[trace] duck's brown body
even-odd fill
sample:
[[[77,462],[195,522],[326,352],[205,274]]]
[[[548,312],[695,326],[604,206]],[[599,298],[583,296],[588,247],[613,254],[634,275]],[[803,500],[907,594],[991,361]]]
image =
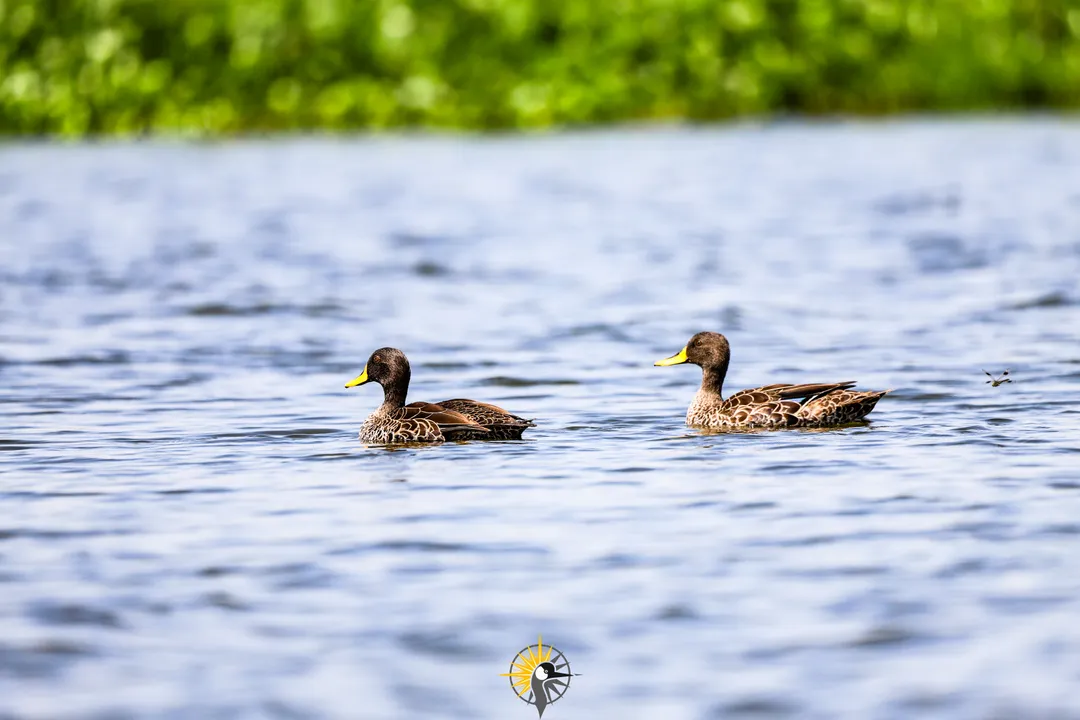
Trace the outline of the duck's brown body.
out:
[[[680,353],[655,363],[659,365],[690,363],[701,365],[703,372],[702,385],[692,401],[686,415],[686,425],[697,428],[723,430],[754,429],[777,429],[801,427],[828,427],[842,425],[862,420],[888,391],[858,391],[850,389],[856,384],[852,381],[795,385],[791,384],[776,384],[740,391],[725,399],[722,395],[722,388],[730,360],[730,349],[725,337],[717,333],[697,333]]]
[[[521,439],[524,430],[535,425],[531,421],[511,414],[497,406],[465,399],[455,399],[436,404],[423,402],[404,404],[411,375],[407,358],[401,351],[393,348],[383,348],[374,352],[361,375],[346,385],[347,389],[373,381],[377,382],[384,388],[384,402],[361,426],[359,437],[364,442],[374,444],[397,444],[421,442],[434,443],[450,440],[496,440]]]
[[[686,421],[690,427],[717,429],[776,429],[796,427],[824,427],[842,425],[861,420],[872,410],[885,391],[856,391],[848,389],[855,383],[838,383],[830,385],[797,385],[781,384],[740,391],[725,399],[701,390],[695,396],[687,412]]]

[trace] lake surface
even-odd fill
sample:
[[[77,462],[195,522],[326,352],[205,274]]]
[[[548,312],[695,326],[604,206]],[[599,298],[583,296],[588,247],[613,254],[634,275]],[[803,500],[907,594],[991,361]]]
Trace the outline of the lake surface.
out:
[[[1080,123],[1050,119],[666,128],[527,137],[280,139],[201,144],[163,142],[0,145],[0,718],[536,718],[500,677],[517,651],[541,636],[564,652],[581,676],[544,718],[1080,718]],[[893,389],[864,426],[831,431],[707,435],[685,428],[682,418],[701,375],[696,367],[652,368],[700,329],[725,332],[734,347],[728,390],[776,382],[858,380],[863,389]],[[344,390],[376,347],[401,347],[413,362],[412,400],[476,397],[538,420],[524,441],[390,449],[361,446],[356,430],[382,398],[377,385]],[[1008,370],[1015,382],[992,388],[983,373]]]

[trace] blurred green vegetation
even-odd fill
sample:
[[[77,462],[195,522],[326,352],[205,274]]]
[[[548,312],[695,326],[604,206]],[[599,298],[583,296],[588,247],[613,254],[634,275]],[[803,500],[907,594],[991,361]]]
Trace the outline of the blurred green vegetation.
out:
[[[221,133],[306,128],[379,128],[401,126],[500,128],[667,118],[710,119],[769,112],[846,113],[1080,106],[1080,0],[501,0],[0,0],[0,132],[63,134],[157,132]]]

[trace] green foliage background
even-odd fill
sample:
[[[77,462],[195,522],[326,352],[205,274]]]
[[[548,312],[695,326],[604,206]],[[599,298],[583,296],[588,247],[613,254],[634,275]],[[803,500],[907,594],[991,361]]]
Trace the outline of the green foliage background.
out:
[[[888,113],[897,111],[1080,106],[1080,0],[428,0],[0,0],[0,133],[229,132],[302,128],[378,128],[413,125],[461,128],[502,128],[666,118],[712,119],[745,114],[792,111],[811,113]]]

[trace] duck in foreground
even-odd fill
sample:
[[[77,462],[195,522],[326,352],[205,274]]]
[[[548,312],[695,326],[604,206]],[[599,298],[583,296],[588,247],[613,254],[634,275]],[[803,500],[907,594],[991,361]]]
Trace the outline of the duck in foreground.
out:
[[[825,427],[842,425],[862,420],[888,391],[858,391],[850,389],[855,385],[854,381],[813,384],[777,384],[739,391],[725,399],[721,394],[730,360],[730,348],[727,339],[719,333],[701,332],[693,336],[679,353],[656,362],[656,367],[691,363],[700,366],[704,371],[701,386],[690,405],[686,417],[687,425],[697,428],[726,430],[741,429],[777,429],[797,427]]]
[[[361,441],[374,444],[392,444],[422,442],[442,442],[446,440],[500,440],[521,439],[523,432],[535,424],[531,421],[511,414],[498,406],[466,399],[454,399],[435,404],[422,402],[404,404],[412,372],[404,352],[394,348],[381,348],[372,354],[361,375],[346,384],[345,388],[353,388],[371,382],[378,382],[384,390],[384,402],[362,425],[359,435]]]

